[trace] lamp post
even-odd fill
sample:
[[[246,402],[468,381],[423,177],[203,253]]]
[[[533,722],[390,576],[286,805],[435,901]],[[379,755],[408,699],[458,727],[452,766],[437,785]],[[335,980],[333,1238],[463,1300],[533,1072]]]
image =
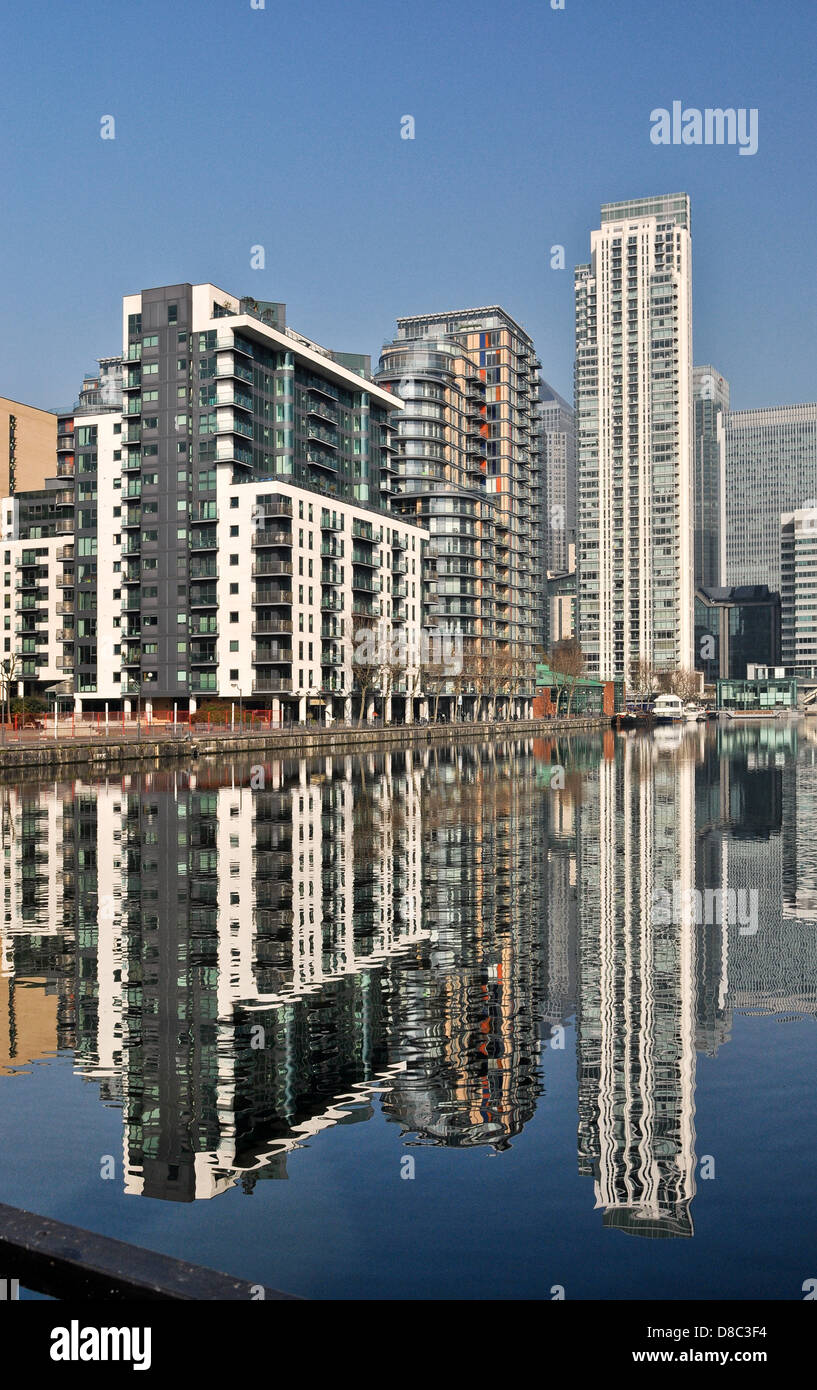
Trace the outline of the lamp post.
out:
[[[237,689],[239,696],[239,719],[240,727],[243,733],[243,698],[241,686],[234,682],[231,684],[231,688]]]

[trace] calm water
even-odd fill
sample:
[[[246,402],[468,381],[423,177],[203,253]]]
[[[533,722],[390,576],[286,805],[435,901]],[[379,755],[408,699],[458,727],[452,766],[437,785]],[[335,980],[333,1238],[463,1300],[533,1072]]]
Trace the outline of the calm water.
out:
[[[200,763],[193,772],[2,787],[4,872],[0,998],[0,1200],[310,1297],[548,1297],[560,1285],[568,1298],[801,1298],[804,1279],[817,1276],[812,1158],[817,1144],[817,753],[804,723],[603,736],[249,766]]]

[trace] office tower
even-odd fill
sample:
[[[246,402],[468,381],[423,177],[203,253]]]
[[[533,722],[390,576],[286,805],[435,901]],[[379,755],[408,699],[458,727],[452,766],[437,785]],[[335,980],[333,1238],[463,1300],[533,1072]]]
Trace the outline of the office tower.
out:
[[[546,573],[565,573],[570,569],[569,548],[575,542],[576,498],[575,425],[573,408],[547,383],[540,379],[535,416],[540,445],[540,463],[542,506],[542,533],[544,562]]]
[[[32,491],[42,488],[54,469],[54,454],[57,429],[57,417],[55,413],[0,397],[0,497],[10,496],[19,491]]]
[[[706,683],[713,683],[719,679],[746,679],[748,665],[777,666],[781,660],[781,596],[764,585],[727,587],[697,588],[695,596],[695,669],[703,672]]]
[[[466,684],[464,699],[473,701],[478,685],[513,684],[519,693],[532,693],[532,664],[542,624],[543,570],[541,561],[539,456],[534,427],[539,364],[529,335],[499,306],[397,319],[397,338],[384,347],[376,380],[401,396],[405,407],[397,422],[399,486],[391,506],[402,515],[416,518],[430,532],[431,574],[437,597],[428,617],[440,631],[462,640],[465,673],[477,678]]]
[[[817,403],[729,412],[726,422],[726,584],[767,584],[772,590],[780,590],[780,515],[814,504],[817,497]]]
[[[807,508],[783,513],[780,518],[780,548],[782,631],[782,663],[788,675],[795,675],[813,680],[817,671],[817,508]]]
[[[285,305],[238,299],[210,285],[178,284],[125,297],[123,310],[125,422],[122,440],[123,694],[166,712],[176,704],[194,710],[203,693],[258,703],[280,716],[306,718],[307,702],[342,713],[352,694],[353,639],[360,628],[422,622],[421,532],[387,514],[396,468],[391,419],[400,402],[366,378],[367,358],[331,353],[286,326]]]
[[[658,669],[691,668],[693,652],[692,398],[690,205],[687,194],[677,194],[602,205],[600,227],[591,233],[591,261],[576,268],[576,372],[578,625],[589,674],[604,678],[627,677],[635,660],[646,661]]]
[[[712,365],[693,368],[694,424],[694,543],[696,587],[716,587],[725,584],[725,554],[726,532],[725,510],[726,488],[726,444],[725,423],[729,408],[729,384]]]

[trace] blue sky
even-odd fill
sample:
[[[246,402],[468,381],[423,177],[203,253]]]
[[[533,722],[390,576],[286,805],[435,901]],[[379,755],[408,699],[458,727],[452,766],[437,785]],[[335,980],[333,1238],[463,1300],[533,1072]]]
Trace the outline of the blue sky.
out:
[[[47,407],[69,404],[98,355],[119,351],[121,294],[164,283],[211,280],[228,290],[287,302],[290,324],[327,345],[376,355],[398,315],[499,302],[534,335],[547,378],[572,397],[572,265],[586,259],[602,201],[683,190],[692,196],[695,361],[712,362],[730,379],[735,408],[815,399],[815,52],[817,5],[806,0],[564,0],[565,10],[552,11],[549,0],[304,0],[252,10],[249,0],[48,0],[5,0],[0,21],[0,270],[0,394]],[[760,149],[750,158],[729,147],[660,147],[650,143],[650,111],[678,100],[686,106],[757,107]],[[567,270],[550,269],[550,246],[564,245]],[[250,247],[265,246],[265,270],[250,269]],[[116,140],[99,138],[104,114],[116,119]],[[399,138],[405,114],[415,117],[415,140]]]

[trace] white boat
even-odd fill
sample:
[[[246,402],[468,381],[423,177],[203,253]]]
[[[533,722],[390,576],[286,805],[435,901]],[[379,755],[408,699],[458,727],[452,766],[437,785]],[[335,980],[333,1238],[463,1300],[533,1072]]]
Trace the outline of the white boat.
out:
[[[653,708],[653,716],[656,724],[670,724],[681,723],[685,721],[684,704],[679,696],[670,694],[663,694],[656,697]]]

